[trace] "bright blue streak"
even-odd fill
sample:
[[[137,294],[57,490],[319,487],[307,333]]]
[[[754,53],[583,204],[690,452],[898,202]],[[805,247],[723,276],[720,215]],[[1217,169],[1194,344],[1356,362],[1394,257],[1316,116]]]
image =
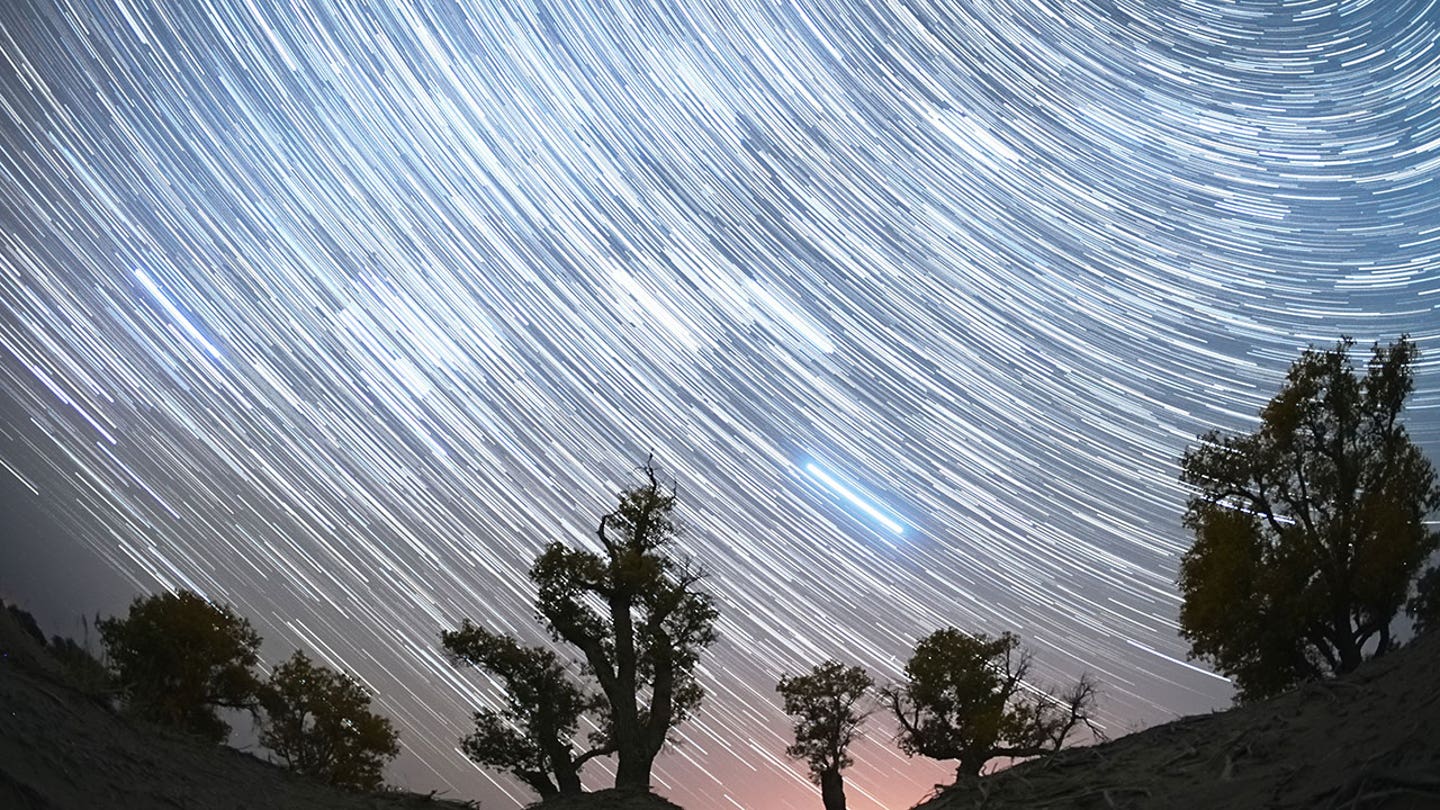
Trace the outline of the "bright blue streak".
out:
[[[202,334],[164,294],[157,284],[142,271],[138,269],[133,272],[137,278],[146,288],[157,302],[164,308],[174,321],[178,322],[189,335],[217,360],[222,359],[221,355],[215,347],[208,342]]]
[[[903,534],[904,527],[867,501],[860,495],[830,475],[813,463],[809,463],[806,467],[807,471],[836,493],[843,497],[888,529],[897,534]]]

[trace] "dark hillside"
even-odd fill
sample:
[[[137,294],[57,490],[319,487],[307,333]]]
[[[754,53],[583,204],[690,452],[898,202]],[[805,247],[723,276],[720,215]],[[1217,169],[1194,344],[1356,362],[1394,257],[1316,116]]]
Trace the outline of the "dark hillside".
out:
[[[1212,715],[1190,717],[1124,737],[1107,744],[1065,751],[1045,760],[1026,763],[982,779],[979,791],[950,790],[915,810],[1003,810],[1023,808],[1162,808],[1166,810],[1333,808],[1376,810],[1380,808],[1440,808],[1440,643],[1440,634],[1434,634],[1336,681],[1306,686],[1271,700]]]
[[[1357,808],[1440,808],[1440,637],[1439,633],[1363,667],[1352,676],[1323,685],[1311,685],[1268,701],[1213,715],[1187,718],[1096,746],[1071,750],[983,778],[980,791],[949,790],[916,810],[1059,808],[1198,810],[1213,808]],[[0,615],[0,807],[21,809],[126,808],[379,810],[462,806],[411,794],[357,794],[333,790],[237,751],[213,747],[126,720],[66,684],[62,670],[4,612]],[[544,804],[544,810],[676,810],[673,804],[652,796],[629,796],[608,791]]]
[[[332,810],[399,810],[403,808],[457,808],[461,805],[410,794],[364,794],[339,791],[295,775],[248,754],[132,723],[67,685],[62,669],[5,612],[0,610],[0,808],[19,810],[119,809],[216,810],[260,808]]]
[[[475,806],[408,793],[356,793],[341,791],[299,776],[240,751],[204,743],[149,726],[137,724],[108,710],[102,702],[70,687],[65,671],[4,610],[0,610],[0,810],[253,810],[438,810]],[[680,810],[677,806],[657,797],[605,791],[545,805],[546,810]]]

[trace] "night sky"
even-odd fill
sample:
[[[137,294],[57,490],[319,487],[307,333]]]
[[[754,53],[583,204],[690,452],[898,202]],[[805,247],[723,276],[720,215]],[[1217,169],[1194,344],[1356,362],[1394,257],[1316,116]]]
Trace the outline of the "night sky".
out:
[[[1185,547],[1177,457],[1206,428],[1247,430],[1301,348],[1351,334],[1364,346],[1410,332],[1425,353],[1407,423],[1432,458],[1440,458],[1440,11],[1433,1],[1065,0],[401,3],[5,1],[0,20],[0,595],[31,605],[50,630],[69,632],[79,612],[119,612],[136,593],[188,586],[251,617],[273,662],[298,646],[365,679],[403,735],[391,782],[507,809],[533,797],[516,783],[468,764],[455,742],[493,686],[444,662],[436,635],[465,617],[540,643],[525,569],[549,540],[592,545],[595,524],[649,453],[680,488],[683,550],[704,562],[722,609],[721,638],[704,661],[705,708],[656,768],[656,788],[691,810],[818,807],[802,771],[783,760],[786,729],[774,681],[832,656],[891,679],[917,638],[939,627],[1022,634],[1047,681],[1093,672],[1104,684],[1103,722],[1113,734],[1229,704],[1230,684],[1184,658],[1174,576]],[[897,754],[879,717],[846,779],[855,810],[908,807],[951,770]]]

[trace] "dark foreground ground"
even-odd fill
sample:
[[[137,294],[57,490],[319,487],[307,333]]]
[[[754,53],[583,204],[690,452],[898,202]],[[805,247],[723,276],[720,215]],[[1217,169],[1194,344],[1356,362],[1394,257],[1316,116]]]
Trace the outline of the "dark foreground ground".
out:
[[[137,725],[107,710],[100,702],[69,687],[55,662],[28,636],[21,633],[5,611],[0,611],[0,810],[136,809],[195,810],[258,808],[333,810],[398,810],[402,808],[454,810],[462,805],[435,801],[409,794],[376,795],[341,792],[299,777],[248,754]]]
[[[1440,634],[1433,635],[1365,666],[1347,678],[1307,686],[1275,699],[1211,715],[1190,717],[1124,737],[1107,744],[1069,750],[1040,761],[1026,763],[982,779],[978,788],[945,792],[915,810],[1006,810],[1032,808],[1201,810],[1294,809],[1377,810],[1381,808],[1440,808]]]
[[[1066,808],[1187,810],[1440,808],[1440,633],[1367,666],[1347,679],[1309,686],[1267,702],[1213,715],[1187,718],[1096,746],[1073,750],[994,774],[968,790],[950,789],[915,810],[1016,810],[1020,808]],[[342,810],[455,810],[466,805],[410,794],[354,794],[329,789],[238,751],[211,747],[130,722],[68,686],[48,656],[0,610],[0,810],[66,810],[70,808]],[[544,810],[680,810],[662,799],[602,793],[544,805]]]
[[[72,688],[56,662],[0,609],[0,810],[387,810],[456,810],[477,805],[400,792],[365,794],[331,789],[240,751],[208,745],[118,716],[99,701]],[[681,810],[661,797],[604,791],[563,802],[547,803],[544,810]]]

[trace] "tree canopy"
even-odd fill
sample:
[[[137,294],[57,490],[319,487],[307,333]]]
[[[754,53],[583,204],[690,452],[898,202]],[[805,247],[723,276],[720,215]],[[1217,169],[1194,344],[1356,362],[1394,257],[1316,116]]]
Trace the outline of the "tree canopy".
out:
[[[259,637],[248,622],[226,606],[218,606],[189,590],[135,598],[125,618],[108,618],[97,623],[109,663],[127,709],[142,718],[221,742],[228,737],[229,727],[217,714],[217,708],[254,709],[259,682],[253,673],[258,658]]]
[[[694,674],[702,651],[714,641],[717,613],[711,596],[696,589],[702,573],[674,551],[676,491],[661,485],[649,460],[642,469],[646,483],[620,492],[618,507],[600,518],[596,534],[601,550],[574,549],[558,542],[548,545],[529,573],[538,590],[538,612],[555,638],[578,647],[604,694],[617,758],[616,788],[648,789],[653,761],[669,738],[669,732],[697,708],[704,694]]]
[[[1392,646],[1391,623],[1405,602],[1416,572],[1440,542],[1440,533],[1426,526],[1425,517],[1440,506],[1440,491],[1432,465],[1408,435],[1399,418],[1413,387],[1412,367],[1419,355],[1414,343],[1404,338],[1386,348],[1376,344],[1365,370],[1354,369],[1349,338],[1329,350],[1309,349],[1293,364],[1279,393],[1260,412],[1260,428],[1249,434],[1207,433],[1183,455],[1181,480],[1192,488],[1184,522],[1197,539],[1180,564],[1181,633],[1191,644],[1191,656],[1205,659],[1236,682],[1241,699],[1263,698],[1285,690],[1300,680],[1351,671],[1368,655],[1380,655]]]
[[[268,681],[257,691],[263,712],[260,743],[280,757],[290,769],[338,786],[361,790],[378,790],[382,785],[384,764],[399,753],[398,735],[388,719],[370,711],[371,694],[360,682],[349,676],[313,662],[298,649],[289,659],[274,667]]]
[[[971,635],[954,628],[945,628],[919,641],[904,670],[906,681],[884,689],[881,696],[899,724],[898,744],[904,753],[957,762],[957,774],[962,780],[978,776],[987,762],[998,757],[1020,758],[1046,755],[1060,749],[1081,724],[1091,727],[1089,717],[1097,697],[1096,686],[1087,674],[1062,693],[1025,682],[1031,667],[1030,654],[1021,651],[1018,637],[1008,632],[992,638],[984,634]]]
[[[441,642],[453,664],[479,668],[500,679],[504,683],[506,704],[503,710],[483,708],[474,713],[475,730],[461,740],[463,752],[478,764],[511,772],[544,798],[559,794],[579,793],[582,789],[580,770],[588,760],[615,750],[605,717],[606,703],[574,682],[551,650],[524,646],[509,636],[492,633],[464,620],[459,630],[441,632]],[[582,752],[573,741],[585,712],[594,712],[602,729],[591,736],[592,747]]]
[[[868,713],[858,709],[858,705],[873,685],[872,677],[861,667],[844,665],[835,661],[827,661],[814,667],[807,674],[781,677],[776,690],[782,696],[784,711],[792,717],[795,742],[786,748],[787,756],[807,762],[812,780],[820,786],[825,810],[845,810],[842,771],[854,763],[848,751]]]

